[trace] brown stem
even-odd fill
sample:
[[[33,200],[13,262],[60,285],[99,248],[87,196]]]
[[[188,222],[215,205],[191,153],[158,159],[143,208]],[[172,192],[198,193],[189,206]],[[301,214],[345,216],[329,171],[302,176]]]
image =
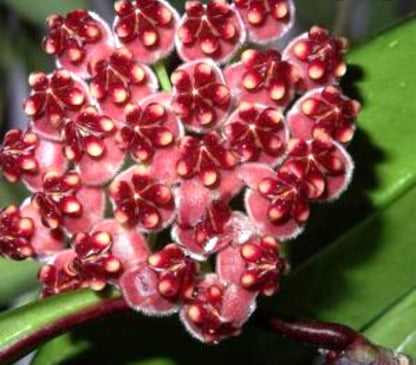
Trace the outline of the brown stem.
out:
[[[335,351],[343,351],[356,340],[362,337],[359,333],[348,327],[343,325],[318,321],[305,319],[298,319],[278,314],[271,314],[259,312],[255,316],[258,324],[264,328],[275,332],[287,338],[301,342],[315,345],[323,349]]]
[[[125,301],[121,298],[112,298],[114,299],[105,300],[94,306],[89,307],[79,312],[56,321],[45,327],[30,334],[30,336],[24,338],[14,343],[10,346],[0,351],[0,364],[10,364],[32,351],[32,350],[48,340],[57,336],[78,326],[89,323],[112,314],[122,313],[130,310]]]
[[[341,351],[345,349],[355,340],[362,338],[359,334],[353,330],[345,326],[341,325],[310,320],[302,320],[290,318],[276,314],[260,313],[255,316],[256,323],[267,329],[271,330],[282,336],[295,340],[315,345],[326,350]],[[113,314],[123,313],[130,310],[123,298],[114,298],[113,299],[103,300],[98,304],[87,308],[77,313],[58,320],[43,328],[34,332],[0,352],[0,364],[9,364],[25,355],[44,342],[74,328]]]

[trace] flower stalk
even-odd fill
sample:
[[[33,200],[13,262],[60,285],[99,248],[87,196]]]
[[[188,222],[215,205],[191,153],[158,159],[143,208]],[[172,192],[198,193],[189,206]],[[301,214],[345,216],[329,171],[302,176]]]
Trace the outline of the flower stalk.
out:
[[[399,360],[406,364],[414,364],[403,355],[394,353],[385,349],[377,347],[353,329],[343,325],[307,319],[299,319],[279,314],[259,311],[254,317],[253,324],[275,333],[280,336],[309,345],[315,346],[325,354],[327,359],[327,364],[341,364],[340,359],[351,361],[341,363],[344,364],[365,365],[364,360],[356,360],[370,356],[392,362],[383,362],[383,364],[397,364],[393,361]],[[0,364],[10,364],[28,354],[35,348],[65,332],[110,316],[129,312],[131,309],[123,298],[116,291],[103,296],[98,296],[87,290],[68,294],[64,294],[48,299],[45,303],[65,299],[69,308],[77,306],[77,310],[73,311],[68,309],[62,311],[62,315],[55,318],[46,325],[41,324],[35,328],[21,328],[20,322],[13,319],[13,312],[23,312],[26,307],[15,309],[9,317],[13,323],[13,331],[8,331],[3,322],[0,328],[8,337],[9,341],[0,349]],[[36,314],[42,317],[42,312]]]

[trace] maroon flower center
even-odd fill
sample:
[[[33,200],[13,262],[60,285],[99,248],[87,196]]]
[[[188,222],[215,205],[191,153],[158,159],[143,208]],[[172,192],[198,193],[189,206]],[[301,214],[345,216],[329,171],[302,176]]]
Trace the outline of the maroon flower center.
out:
[[[10,258],[16,260],[22,260],[34,255],[34,251],[31,243],[31,239],[34,233],[35,229],[32,219],[23,217],[22,218],[18,207],[13,205],[3,209],[0,213],[0,256]]]
[[[43,284],[42,297],[47,297],[53,295],[82,288],[88,287],[88,283],[85,282],[74,265],[74,259],[75,255],[71,252],[66,254],[63,258],[57,258],[65,262],[54,263],[46,265],[41,268],[38,275],[40,283]]]
[[[66,157],[71,161],[80,161],[84,153],[86,153],[93,158],[100,158],[105,152],[104,138],[112,133],[115,128],[113,121],[108,117],[100,115],[95,107],[90,106],[83,109],[83,111],[72,121],[67,122],[64,129],[64,133],[67,145],[66,143],[64,150]]]
[[[287,23],[290,19],[290,10],[286,0],[233,0],[234,4],[240,9],[247,11],[247,20],[251,26],[262,26],[269,15],[271,15],[276,21]]]
[[[15,182],[19,180],[22,174],[35,174],[38,172],[39,166],[35,156],[35,151],[38,144],[38,137],[33,133],[29,131],[23,132],[20,130],[10,130],[5,136],[3,143],[0,147],[0,165],[7,180],[11,182]]]
[[[133,86],[143,85],[147,79],[144,67],[139,63],[134,61],[132,53],[126,48],[120,48],[113,53],[107,60],[102,60],[96,63],[92,72],[93,76],[90,86],[90,92],[92,96],[100,100],[106,99],[108,96],[116,105],[124,105],[131,99],[131,92],[130,87]]]
[[[247,70],[242,77],[242,85],[246,91],[255,92],[262,89],[266,89],[270,99],[276,102],[283,102],[289,95],[290,90],[293,89],[294,85],[298,80],[298,74],[294,67],[285,61],[281,61],[281,54],[277,51],[271,50],[263,52],[250,49],[244,52],[241,57],[241,61]]]
[[[334,75],[336,77],[340,77],[344,75],[346,71],[346,66],[342,59],[343,55],[347,50],[348,46],[346,39],[337,37],[332,37],[326,29],[315,26],[310,31],[307,38],[298,41],[294,46],[293,50],[295,57],[299,60],[308,64],[307,74],[309,78],[317,82],[324,82],[330,75]]]
[[[304,100],[301,106],[301,112],[314,121],[314,125],[312,133],[316,139],[322,135],[330,136],[343,143],[351,141],[354,131],[354,122],[359,110],[359,104],[355,101],[344,97],[339,89],[333,86],[328,86],[321,92],[320,97],[311,97]]]
[[[196,224],[195,231],[195,242],[202,247],[203,247],[205,252],[214,252],[221,248],[221,238],[218,236],[225,233],[227,225],[231,216],[231,211],[227,204],[221,201],[214,201],[209,207],[205,215],[201,221]]]
[[[225,288],[220,284],[211,284],[202,282],[195,287],[192,299],[188,300],[189,304],[186,310],[186,314],[189,319],[201,332],[205,337],[206,335],[208,341],[215,342],[223,336],[233,335],[239,330],[229,322],[224,322],[221,317],[221,312],[223,295]]]
[[[188,1],[186,4],[186,19],[178,30],[178,37],[181,42],[187,46],[190,46],[199,41],[199,46],[202,52],[207,56],[211,56],[219,51],[221,47],[220,42],[222,40],[233,44],[239,41],[240,32],[233,12],[228,4],[224,1],[218,0],[214,0],[205,5],[202,4],[198,1]]]
[[[209,127],[215,125],[218,121],[216,113],[216,108],[227,110],[231,101],[230,92],[227,86],[225,86],[221,77],[218,73],[214,66],[206,62],[200,62],[195,67],[192,75],[184,69],[180,69],[174,72],[171,76],[171,81],[174,87],[175,92],[172,102],[173,111],[180,117],[184,124],[190,124],[193,118],[203,127]]]
[[[150,176],[148,169],[144,166],[138,166],[129,181],[123,180],[117,180],[110,185],[109,193],[115,204],[115,217],[121,223],[129,226],[133,226],[140,222],[148,230],[156,229],[160,226],[162,219],[160,209],[171,209],[174,203],[173,199],[173,195],[170,188],[163,184],[155,182]]]
[[[73,238],[71,244],[77,255],[74,261],[74,265],[84,280],[88,280],[90,287],[95,290],[99,290],[103,289],[107,282],[118,277],[121,273],[121,262],[111,254],[112,236],[107,232],[97,232],[90,235],[83,233],[76,234]]]
[[[283,153],[285,146],[285,142],[280,135],[284,127],[283,120],[283,115],[277,110],[273,108],[261,108],[249,103],[241,103],[239,109],[239,119],[234,122],[229,124],[224,127],[224,131],[230,146],[235,151],[242,157],[243,161],[257,161],[262,151],[271,156],[278,156]]]
[[[43,42],[44,49],[48,54],[59,55],[66,54],[71,62],[75,64],[83,61],[86,52],[85,47],[87,44],[96,43],[102,39],[102,32],[99,23],[85,10],[78,9],[70,12],[64,17],[57,15],[50,16],[47,20],[47,24],[50,34],[46,36]]]
[[[47,172],[43,178],[43,191],[35,193],[32,198],[42,217],[42,223],[51,229],[55,229],[62,225],[64,217],[79,218],[83,212],[83,208],[76,196],[76,194],[81,185],[81,181],[79,175],[73,172],[68,172],[62,175],[54,172]]]
[[[305,183],[295,175],[289,171],[285,171],[279,170],[275,178],[267,178],[262,180],[258,185],[258,192],[269,200],[270,204],[268,210],[268,217],[271,222],[277,225],[284,223],[292,218],[301,223],[305,222],[309,216],[309,208],[307,200],[307,187]]]
[[[240,252],[241,255],[247,263],[246,269],[241,276],[241,285],[247,289],[256,291],[259,290],[262,294],[270,296],[276,291],[279,279],[279,275],[284,266],[279,257],[279,251],[278,244],[273,237],[268,236],[263,238],[259,243],[255,241],[246,243],[241,247]]]
[[[186,256],[184,251],[175,244],[169,244],[160,251],[148,257],[148,263],[153,270],[158,274],[158,290],[161,295],[166,298],[175,301],[179,298],[189,298],[192,294],[195,282],[195,277],[199,268],[195,261]]]
[[[316,198],[320,196],[324,193],[326,185],[326,176],[336,176],[345,173],[345,163],[338,157],[335,154],[337,150],[331,140],[327,139],[315,139],[309,142],[302,140],[293,139],[289,143],[289,157],[282,168],[283,170],[287,170],[292,172],[306,183],[308,187],[308,198]]]
[[[61,69],[49,75],[40,72],[31,74],[29,78],[29,84],[33,89],[31,94],[24,102],[24,110],[27,115],[36,119],[46,116],[50,124],[55,128],[59,128],[69,112],[78,111],[85,104],[86,96],[82,90],[76,86],[74,80],[69,71]]]
[[[116,34],[121,41],[127,43],[139,39],[146,48],[156,48],[160,41],[160,28],[171,28],[174,21],[174,16],[171,10],[160,1],[154,0],[142,0],[132,1],[122,0],[115,3],[115,10],[118,17],[115,23],[114,29]]]
[[[218,134],[212,132],[204,135],[203,137],[183,137],[180,143],[180,150],[181,156],[177,163],[176,170],[179,176],[185,179],[189,179],[197,175],[204,185],[208,187],[214,187],[219,183],[221,176],[220,169],[231,169],[236,165],[237,161],[235,155],[224,147]]]
[[[133,106],[129,107],[126,117],[126,122],[127,126],[123,127],[117,135],[117,142],[121,148],[130,150],[135,159],[143,161],[147,161],[151,159],[157,149],[166,147],[172,145],[174,141],[174,134],[164,125],[168,116],[168,112],[162,104],[154,102],[148,105],[143,109],[137,106]]]

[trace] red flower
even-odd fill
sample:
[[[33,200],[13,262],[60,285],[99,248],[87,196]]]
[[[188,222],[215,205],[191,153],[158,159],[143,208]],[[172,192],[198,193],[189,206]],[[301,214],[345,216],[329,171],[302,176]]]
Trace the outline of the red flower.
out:
[[[246,37],[244,26],[238,13],[233,6],[228,4],[223,0],[212,0],[206,5],[198,1],[187,1],[185,5],[186,10],[179,23],[176,38],[176,48],[179,55],[184,61],[191,61],[207,57],[209,57],[219,63],[225,63],[236,53]]]
[[[282,37],[293,24],[294,8],[291,0],[234,0],[234,4],[216,0],[204,5],[196,1],[188,1],[182,18],[163,0],[122,0],[115,3],[116,16],[113,31],[94,13],[76,9],[65,16],[54,15],[48,19],[49,33],[44,41],[45,50],[56,57],[58,69],[48,75],[39,71],[28,77],[32,92],[22,105],[32,127],[28,131],[13,130],[7,133],[0,149],[0,168],[9,182],[23,181],[34,194],[19,207],[11,206],[0,211],[0,255],[17,260],[32,258],[44,263],[39,273],[43,297],[81,288],[101,290],[108,285],[118,286],[130,307],[145,314],[162,316],[179,312],[180,319],[192,335],[203,342],[216,343],[228,337],[237,335],[255,308],[257,295],[271,295],[277,291],[288,264],[280,255],[278,240],[293,239],[303,231],[309,217],[309,206],[312,202],[334,200],[346,189],[351,179],[353,162],[344,148],[353,138],[359,103],[343,95],[337,84],[346,69],[343,56],[347,49],[346,41],[316,27],[293,41],[284,51],[247,49],[241,55],[241,60],[221,70],[219,65],[235,56],[247,35],[252,42],[262,43]],[[157,92],[159,82],[149,66],[170,54],[175,44],[178,55],[186,62],[176,67],[170,76],[172,91],[167,87],[168,79],[161,71],[162,62],[155,67],[166,92]],[[170,234],[173,242],[154,250],[156,233]],[[106,209],[107,194],[114,210]],[[307,92],[298,99],[295,92]]]
[[[282,114],[279,110],[259,104],[251,104],[246,102],[242,102],[237,109],[222,126],[223,132],[227,141],[227,145],[238,154],[243,162],[252,161],[259,161],[274,166],[280,163],[286,152],[286,145],[288,138],[288,132]]]
[[[63,67],[75,73],[83,78],[88,77],[88,69],[94,65],[99,60],[108,57],[114,46],[114,40],[110,28],[97,14],[80,9],[69,12],[65,17],[58,15],[52,15],[48,18],[46,23],[49,33],[44,39],[43,43],[44,49],[47,53],[56,57],[58,67]]]
[[[114,4],[116,15],[114,23],[114,32],[120,42],[130,49],[134,56],[139,62],[148,63],[154,63],[161,58],[165,57],[173,50],[174,42],[174,37],[178,15],[176,11],[170,4],[162,0],[138,0],[134,1],[120,0]]]
[[[241,14],[248,32],[249,40],[258,43],[264,43],[279,39],[292,27],[295,17],[295,9],[292,0],[232,0]]]
[[[171,76],[171,80],[174,87],[172,104],[173,110],[178,116],[187,129],[198,132],[203,132],[212,129],[222,123],[228,114],[231,103],[231,99],[229,90],[225,83],[220,69],[210,61],[205,60],[187,63],[178,68]]]
[[[318,138],[322,136],[326,136],[347,145],[352,139],[355,131],[355,121],[360,109],[360,104],[355,100],[347,98],[338,87],[332,86],[328,86],[321,89],[313,89],[307,93],[295,103],[287,117],[290,130],[295,137],[304,139],[313,138]]]
[[[117,122],[122,120],[124,108],[129,103],[138,103],[142,98],[151,94],[157,90],[158,86],[157,78],[148,66],[140,63],[133,57],[133,53],[127,48],[119,48],[108,58],[104,58],[97,62],[91,72],[92,78],[89,89],[92,96],[96,98],[102,110]]]
[[[346,73],[346,65],[343,60],[344,55],[348,49],[348,41],[344,38],[331,36],[326,29],[315,26],[310,29],[309,33],[306,33],[296,38],[288,45],[283,54],[283,58],[297,67],[302,80],[301,88],[308,90],[313,88],[332,84]]]
[[[227,84],[230,88],[235,96],[240,102],[247,102],[267,105],[272,107],[276,107],[283,110],[293,100],[295,93],[295,87],[299,80],[298,70],[292,65],[286,61],[282,61],[279,51],[270,50],[262,52],[252,49],[248,49],[243,52],[241,56],[241,61],[227,67],[224,72]]]

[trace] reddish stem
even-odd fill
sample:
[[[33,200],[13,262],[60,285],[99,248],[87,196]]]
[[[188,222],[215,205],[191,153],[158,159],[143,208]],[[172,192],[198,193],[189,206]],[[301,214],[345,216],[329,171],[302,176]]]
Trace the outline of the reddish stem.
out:
[[[315,345],[323,349],[335,351],[340,351],[344,350],[356,340],[362,337],[359,333],[348,327],[343,325],[318,321],[305,319],[298,319],[278,314],[271,314],[259,312],[256,315],[257,322],[263,327],[278,333],[284,337],[301,342]]]
[[[12,344],[11,346],[0,351],[0,364],[10,364],[32,351],[32,350],[48,340],[57,336],[76,327],[110,315],[125,312],[130,310],[123,298],[117,298],[113,299],[105,300],[94,306],[85,309],[56,321],[45,327],[30,334],[30,336],[24,338],[19,341]]]
[[[345,349],[355,340],[361,337],[357,332],[345,326],[336,324],[307,320],[302,320],[294,319],[275,314],[258,313],[256,316],[257,323],[263,327],[273,331],[285,337],[306,343],[316,345],[321,348],[336,351],[341,351]],[[98,304],[56,321],[45,327],[33,333],[0,352],[0,364],[6,364],[11,363],[22,357],[43,343],[57,336],[78,326],[83,325],[110,315],[127,312],[131,309],[122,298],[117,298],[102,301]]]

